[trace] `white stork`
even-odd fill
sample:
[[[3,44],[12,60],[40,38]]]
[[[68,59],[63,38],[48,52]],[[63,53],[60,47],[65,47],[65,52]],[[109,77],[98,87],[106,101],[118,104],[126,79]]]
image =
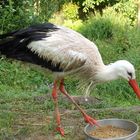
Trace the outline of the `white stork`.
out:
[[[140,91],[135,79],[135,70],[133,65],[129,62],[125,60],[120,60],[115,62],[108,65],[105,65],[102,60],[101,56],[98,49],[94,43],[90,41],[80,34],[72,30],[67,28],[54,25],[50,23],[42,24],[31,26],[28,28],[14,31],[6,34],[0,35],[0,52],[8,58],[11,58],[35,64],[45,68],[53,72],[54,76],[54,83],[52,91],[52,96],[54,101],[55,107],[57,127],[57,131],[59,131],[61,135],[64,135],[64,131],[61,126],[60,119],[60,113],[59,113],[57,97],[58,89],[72,101],[82,114],[86,122],[92,124],[98,125],[95,120],[86,114],[66,91],[64,85],[64,77],[68,75],[75,75],[89,83],[90,86],[100,83],[121,78],[123,78],[128,81],[131,86],[140,100]]]

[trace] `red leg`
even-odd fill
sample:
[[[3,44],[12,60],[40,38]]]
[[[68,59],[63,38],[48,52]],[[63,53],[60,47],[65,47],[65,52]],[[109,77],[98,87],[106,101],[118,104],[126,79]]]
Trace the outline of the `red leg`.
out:
[[[86,122],[92,125],[97,125],[98,126],[97,122],[95,121],[97,120],[95,120],[86,114],[83,109],[80,108],[80,107],[75,101],[67,92],[65,89],[64,84],[64,80],[61,80],[59,89],[60,89],[61,92],[68,97],[75,106],[79,109],[83,116],[85,120],[85,122]]]
[[[59,132],[63,137],[64,135],[64,131],[62,127],[61,129],[61,123],[59,110],[58,105],[58,101],[57,88],[57,81],[55,81],[53,86],[52,95],[54,101],[56,117],[57,128],[56,128],[58,132],[59,130]]]

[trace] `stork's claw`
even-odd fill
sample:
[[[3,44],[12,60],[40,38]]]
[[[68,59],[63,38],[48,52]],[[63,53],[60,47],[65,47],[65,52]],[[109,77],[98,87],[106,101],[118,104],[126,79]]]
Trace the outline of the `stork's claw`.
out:
[[[90,124],[93,125],[99,126],[99,125],[96,120],[92,118],[86,114],[84,114],[84,116],[85,122]]]
[[[60,127],[57,127],[56,130],[62,135],[60,136],[64,136],[64,129]]]

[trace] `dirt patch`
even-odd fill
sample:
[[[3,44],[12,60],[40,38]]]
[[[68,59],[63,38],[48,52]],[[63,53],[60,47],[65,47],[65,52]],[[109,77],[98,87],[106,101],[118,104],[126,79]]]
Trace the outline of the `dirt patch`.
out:
[[[61,113],[61,122],[63,127],[65,131],[65,136],[64,138],[59,135],[56,131],[55,128],[56,128],[55,123],[55,118],[53,117],[54,111],[47,110],[39,111],[41,112],[33,111],[21,110],[13,108],[11,111],[18,115],[15,117],[14,124],[13,123],[11,127],[12,133],[9,137],[9,140],[11,140],[11,137],[16,140],[85,140],[85,136],[83,131],[86,124],[82,116],[79,112],[78,110],[69,110],[65,108],[67,106],[63,106],[60,111]],[[91,109],[86,111],[91,117],[95,117],[97,119],[116,117],[117,117],[117,113],[115,112],[119,112],[121,111],[116,111],[113,113],[115,114],[109,113],[113,111],[104,109],[100,110],[95,110]],[[39,105],[43,103],[47,100],[52,100],[51,94],[49,95],[41,96],[37,96],[32,99],[34,100],[35,104]],[[79,105],[82,105],[87,104],[84,97],[75,96],[73,97]],[[102,101],[99,99],[90,97],[88,101],[88,103],[93,104],[100,104]],[[69,100],[64,96],[60,96],[60,98],[59,99],[65,102],[69,102]],[[125,112],[121,112],[122,115]],[[134,116],[134,113],[131,114]],[[4,134],[7,135],[7,132]],[[130,109],[128,110],[132,110],[134,109]],[[128,115],[128,111],[126,111],[127,113]],[[140,138],[137,139],[140,140]],[[135,114],[137,113],[136,111]]]
[[[73,98],[76,102],[77,104],[82,105],[93,104],[98,105],[96,104],[101,104],[102,100],[95,97],[86,97],[86,100],[84,96],[72,96],[70,97],[74,97]],[[34,97],[34,101],[38,103],[43,103],[47,100],[51,100],[52,98],[51,94],[47,94],[47,95],[40,96],[36,96]],[[69,99],[67,97],[63,96],[59,96],[59,100],[62,100],[66,102],[71,103]]]
[[[35,115],[31,116],[31,114],[29,115],[21,115],[19,118],[19,119],[14,126],[16,128],[14,128],[16,133],[14,137],[17,140],[71,140],[72,137],[75,140],[84,140],[85,138],[85,136],[83,132],[84,126],[87,124],[85,124],[83,119],[79,118],[80,117],[76,115],[70,116],[66,114],[61,117],[62,118],[61,121],[63,127],[65,131],[65,136],[64,138],[59,135],[55,129],[56,127],[54,118],[51,116],[46,118],[49,118],[49,121],[44,119],[44,116]],[[25,132],[26,131],[28,132]]]

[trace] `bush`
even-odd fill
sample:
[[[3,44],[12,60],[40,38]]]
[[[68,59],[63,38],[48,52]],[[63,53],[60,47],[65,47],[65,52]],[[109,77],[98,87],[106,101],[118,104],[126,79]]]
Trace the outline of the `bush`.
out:
[[[2,33],[14,30],[21,28],[26,27],[33,24],[47,22],[48,20],[55,11],[59,10],[65,2],[69,1],[67,0],[61,0],[57,1],[51,0],[38,0],[34,1],[30,0],[16,0],[14,1],[10,0],[8,1],[4,1],[0,2],[0,31],[1,35]]]
[[[20,6],[16,5],[17,4],[13,2],[6,5],[5,6],[1,6],[0,9],[0,27],[1,25],[0,29],[2,33],[5,32],[6,32],[20,28],[22,28],[34,23],[38,22],[39,21],[39,17],[38,17],[34,14],[34,10],[32,4],[27,1],[24,1],[19,4],[21,4]]]
[[[53,14],[53,15],[49,21],[50,22],[60,25],[63,25],[69,27],[73,29],[76,29],[78,25],[79,25],[83,22],[79,19],[78,13],[79,15],[78,11],[79,7],[75,4],[70,2],[71,3],[66,3],[63,5],[61,10]]]
[[[107,39],[111,39],[119,36],[119,34],[123,34],[123,33],[128,26],[130,26],[130,22],[128,18],[124,17],[123,15],[116,12],[111,8],[108,8],[103,11],[103,15],[97,14],[96,15],[92,17],[90,16],[89,18],[83,25],[79,30],[82,34],[91,40],[95,40],[99,39],[102,40]]]
[[[75,4],[71,3],[67,3],[69,4],[64,4],[62,8],[62,12],[63,12],[64,19],[69,20],[73,20],[74,21],[78,19],[79,19],[78,12],[79,7]]]
[[[98,14],[94,17],[89,18],[89,20],[85,22],[81,28],[79,29],[81,33],[89,39],[91,40],[102,39],[106,39],[112,37],[112,25],[110,21],[111,20],[105,19],[107,18],[102,17]]]
[[[112,8],[117,12],[123,14],[123,16],[129,18],[129,19],[131,23],[131,25],[135,25],[137,17],[136,18],[137,14],[137,6],[134,1],[135,0],[125,0],[121,1],[113,6]]]

